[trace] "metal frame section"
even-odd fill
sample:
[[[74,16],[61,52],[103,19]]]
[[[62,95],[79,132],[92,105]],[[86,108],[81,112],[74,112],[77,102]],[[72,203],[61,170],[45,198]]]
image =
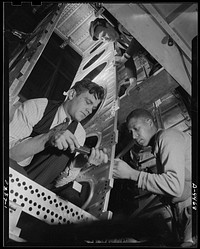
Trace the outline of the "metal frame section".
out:
[[[69,39],[69,45],[77,52],[82,56],[83,56],[83,54],[86,49],[90,49],[94,42],[91,38],[89,40],[88,37],[90,37],[89,32],[89,24],[95,17],[94,11],[93,7],[86,3],[67,3],[59,21],[54,30],[57,35],[58,35],[65,41]]]
[[[87,202],[84,206],[85,210],[100,219],[111,218],[112,213],[107,210],[110,192],[110,191],[113,186],[112,170],[115,153],[115,145],[117,142],[118,137],[117,124],[117,111],[119,107],[117,92],[117,87],[116,68],[114,65],[115,51],[112,43],[107,44],[103,43],[94,51],[94,47],[83,55],[83,59],[74,79],[71,88],[77,81],[81,80],[101,65],[106,65],[99,73],[97,70],[97,75],[92,77],[92,81],[104,87],[105,91],[105,97],[97,111],[84,126],[87,136],[96,133],[99,138],[99,148],[107,148],[109,161],[107,164],[103,164],[99,166],[94,166],[81,171],[76,179],[77,182],[86,181],[90,183],[93,194],[89,198]],[[89,67],[85,67],[88,63]]]
[[[40,185],[13,169],[9,167],[9,196],[10,206],[13,207],[14,202],[14,210],[18,205],[18,218],[20,217],[19,212],[23,211],[34,217],[43,221],[49,224],[65,224],[76,223],[89,220],[97,220],[95,217],[68,201],[66,201],[57,196],[56,194]],[[10,226],[11,232],[13,231],[13,226]],[[15,235],[19,236],[19,230],[17,235],[15,230]],[[9,223],[12,224],[12,219]],[[10,218],[13,219],[12,215]]]
[[[158,22],[167,32],[173,40],[183,51],[188,57],[190,60],[190,61],[192,60],[191,55],[191,48],[189,47],[188,46],[181,37],[177,35],[177,34],[171,27],[167,22],[160,14],[155,8],[152,4],[142,4],[146,9]]]
[[[31,34],[27,39],[24,44],[9,64],[10,69],[9,76],[9,86],[10,84],[9,93],[9,109],[11,109],[14,103],[18,100],[18,96],[17,96],[24,85],[26,81],[38,60],[42,53],[47,43],[51,36],[63,10],[65,6],[64,4],[59,4],[57,10],[51,13],[45,18],[41,22]]]
[[[168,44],[168,37],[173,34],[171,32],[172,30],[170,26],[167,26],[167,23],[162,23],[161,20],[155,19],[156,12],[150,13],[146,9],[142,4],[109,4],[105,3],[107,4],[103,4],[106,9],[133,35],[152,56],[156,59],[175,80],[191,95],[191,63],[190,59],[182,54],[182,51],[188,53],[189,50],[186,51],[184,46],[179,47],[181,39],[178,41],[179,34],[172,37],[176,39],[174,45],[170,46]],[[190,19],[188,19],[188,23],[190,24]],[[149,8],[152,5],[148,5]],[[178,64],[178,70],[176,70]]]
[[[74,3],[76,4],[66,4],[64,9],[59,20],[57,24],[57,27],[55,27],[59,29],[66,21],[66,15],[69,18],[71,16],[75,13],[78,8],[81,8],[79,7],[83,4],[79,3]]]
[[[10,189],[9,200],[17,205],[25,212],[50,224],[77,222],[92,219],[108,219],[112,217],[112,212],[107,210],[111,188],[113,187],[113,183],[112,172],[115,153],[115,146],[117,142],[118,135],[117,130],[117,120],[118,100],[116,88],[116,68],[113,63],[114,57],[114,48],[113,44],[104,44],[89,55],[86,54],[74,79],[72,86],[77,81],[82,79],[90,72],[103,63],[105,63],[105,67],[97,75],[92,81],[93,81],[105,88],[105,97],[99,108],[92,118],[84,125],[86,131],[87,137],[92,136],[97,136],[98,140],[97,144],[98,144],[100,148],[107,147],[109,162],[98,166],[83,167],[79,174],[77,176],[74,181],[75,183],[88,182],[90,187],[90,193],[87,199],[81,208],[80,208],[68,201],[62,199],[54,193],[43,187],[11,168],[10,169]],[[104,51],[100,57],[91,65],[87,68],[83,69],[86,63],[94,56],[103,50]]]
[[[54,32],[60,37],[64,40],[64,44],[66,41],[67,45],[70,45],[76,52],[82,56],[82,51],[78,46],[73,43],[72,44],[71,37],[66,36],[57,29],[55,29]]]

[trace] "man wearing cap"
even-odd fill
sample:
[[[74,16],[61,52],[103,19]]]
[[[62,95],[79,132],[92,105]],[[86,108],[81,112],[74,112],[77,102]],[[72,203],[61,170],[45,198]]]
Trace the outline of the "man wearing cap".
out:
[[[133,56],[139,53],[139,52],[144,54],[145,50],[137,40],[128,33],[128,32],[119,22],[117,27],[112,26],[108,21],[102,18],[96,18],[95,20],[91,22],[89,30],[90,35],[94,41],[99,40],[100,40],[108,42],[114,42],[114,45],[117,52],[116,60],[116,64],[124,64],[125,66],[130,85],[128,89],[127,88],[127,93],[132,88],[136,86],[137,82],[137,72],[135,64],[133,58]],[[161,66],[157,63],[157,62],[151,55],[146,52],[146,57],[150,63],[153,67],[149,74],[149,76],[153,74],[155,70],[156,69]],[[154,65],[156,65],[156,68],[155,67]]]

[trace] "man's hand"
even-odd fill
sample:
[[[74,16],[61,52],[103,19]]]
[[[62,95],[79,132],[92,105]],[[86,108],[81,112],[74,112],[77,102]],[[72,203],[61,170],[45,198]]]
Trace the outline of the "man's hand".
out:
[[[141,172],[132,168],[125,162],[119,159],[115,159],[114,161],[113,174],[113,178],[128,179],[135,181],[137,181],[140,173]]]
[[[132,169],[127,163],[122,160],[118,159],[115,159],[114,161],[113,174],[113,178],[128,179],[130,179],[131,174],[132,170]]]
[[[99,148],[92,148],[91,151],[91,153],[88,159],[88,161],[90,164],[99,165],[103,163],[107,163],[108,161],[107,150],[105,148],[102,150],[97,149]]]
[[[122,160],[118,159],[115,159],[114,161],[113,174],[113,178],[126,179],[130,179],[136,181],[137,181],[140,173],[140,171],[138,171],[130,167],[127,163]]]
[[[126,94],[129,95],[130,90],[134,88],[137,84],[137,79],[135,78],[130,78],[129,80],[130,84],[130,86],[128,86],[127,90],[126,88]]]
[[[67,130],[67,125],[63,124],[61,124],[53,128],[50,132],[49,144],[53,146],[58,148],[60,150],[67,150],[69,147],[72,153],[73,153],[75,149],[75,148],[79,148],[80,146],[75,136],[71,131]]]
[[[124,53],[121,57],[119,54],[115,55],[115,65],[118,66],[122,65],[123,64],[129,59],[132,57],[126,53]]]
[[[128,60],[123,56],[116,55],[115,58],[115,66],[119,66],[123,64]]]

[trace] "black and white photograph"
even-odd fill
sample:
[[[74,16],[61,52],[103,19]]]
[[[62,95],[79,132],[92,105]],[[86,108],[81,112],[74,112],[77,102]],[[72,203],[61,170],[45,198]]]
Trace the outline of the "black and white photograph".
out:
[[[198,2],[91,2],[12,2],[3,2],[3,66],[2,112],[3,122],[2,136],[3,164],[3,247],[69,247],[176,248],[198,248],[198,61]]]

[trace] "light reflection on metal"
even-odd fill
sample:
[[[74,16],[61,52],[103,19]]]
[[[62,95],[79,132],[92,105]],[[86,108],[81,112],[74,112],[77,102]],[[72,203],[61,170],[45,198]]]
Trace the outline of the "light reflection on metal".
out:
[[[113,65],[114,52],[114,48],[113,44],[103,45],[94,52],[99,53],[100,49],[105,48],[106,54],[100,57],[89,67],[84,70],[81,70],[91,56],[92,55],[87,53],[85,59],[83,55],[83,60],[72,84],[72,86],[78,81],[88,75],[96,68],[101,67],[97,76],[94,77],[94,82],[104,87],[105,91],[105,97],[95,114],[84,124],[87,136],[86,141],[86,145],[89,139],[96,136],[95,140],[98,147],[107,149],[108,157],[108,162],[97,166],[85,167],[85,160],[79,160],[80,165],[78,166],[83,168],[75,179],[76,182],[85,182],[89,183],[89,194],[85,202],[81,208],[68,201],[62,199],[54,193],[29,179],[10,167],[10,200],[21,206],[23,211],[50,224],[57,224],[79,222],[86,220],[105,219],[110,219],[113,213],[107,210],[109,201],[110,191],[113,186],[113,180],[112,176],[113,164],[115,153],[115,145],[117,141],[117,101],[118,99],[116,87],[116,69]],[[76,159],[74,163],[76,164]]]
[[[60,198],[56,194],[33,181],[26,177],[22,175],[13,169],[9,167],[9,200],[21,206],[23,211],[33,216],[50,224],[67,224],[75,222],[79,222],[90,219],[95,220],[96,218],[91,215],[80,208],[71,203]]]
[[[104,67],[99,74],[94,77],[93,81],[100,85],[104,87],[106,91],[106,96],[105,98],[93,117],[84,125],[87,135],[94,133],[94,131],[101,135],[101,140],[99,143],[99,148],[105,147],[108,152],[108,156],[109,160],[107,164],[103,164],[99,166],[95,166],[91,167],[85,169],[80,172],[76,179],[77,182],[82,181],[89,181],[92,187],[93,196],[90,197],[83,207],[88,212],[96,217],[100,219],[107,218],[111,216],[111,212],[107,210],[109,198],[110,191],[113,185],[112,172],[113,163],[115,151],[115,146],[117,139],[117,121],[118,99],[116,85],[116,69],[113,65],[114,53],[114,49],[113,44],[107,44],[106,46],[104,42],[92,55],[92,58],[100,53],[104,47],[105,51],[102,56],[101,56],[91,65],[84,70],[81,70],[91,58],[91,54],[87,52],[84,58],[84,56],[81,64],[72,84],[88,75],[97,68],[104,65]]]

